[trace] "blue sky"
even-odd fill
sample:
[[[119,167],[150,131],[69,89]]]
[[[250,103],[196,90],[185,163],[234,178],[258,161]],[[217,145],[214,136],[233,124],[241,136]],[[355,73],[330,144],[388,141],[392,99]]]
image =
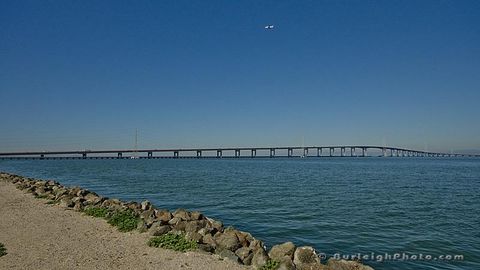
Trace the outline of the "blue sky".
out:
[[[158,148],[176,147],[301,145],[303,136],[306,145],[352,144],[387,145],[440,151],[480,149],[480,1],[323,1],[0,1],[0,151],[32,150],[129,148],[133,146],[135,129],[139,131],[139,147]],[[275,29],[269,32],[262,27],[274,23]]]

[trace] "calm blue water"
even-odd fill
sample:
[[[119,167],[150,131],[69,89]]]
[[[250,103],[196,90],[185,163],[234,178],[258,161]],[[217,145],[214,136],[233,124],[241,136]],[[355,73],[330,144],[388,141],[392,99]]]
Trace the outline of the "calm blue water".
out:
[[[204,212],[208,216],[222,220],[226,224],[250,232],[269,246],[289,240],[299,245],[313,245],[319,252],[353,254],[387,253],[429,254],[433,256],[459,254],[464,256],[464,262],[410,261],[365,262],[379,269],[480,269],[480,159],[372,158],[354,159],[346,158],[303,159],[201,159],[173,160],[169,159],[153,160],[70,160],[0,161],[0,170],[38,178],[57,180],[66,185],[79,185],[105,196],[137,201],[148,199],[160,208],[175,209],[181,207]]]

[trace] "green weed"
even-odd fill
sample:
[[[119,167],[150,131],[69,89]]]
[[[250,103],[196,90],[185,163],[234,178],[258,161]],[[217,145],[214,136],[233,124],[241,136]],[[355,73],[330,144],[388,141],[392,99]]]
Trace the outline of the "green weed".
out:
[[[84,213],[90,216],[96,217],[105,218],[107,214],[109,211],[107,208],[103,207],[89,207],[84,210]]]
[[[281,265],[280,264],[278,261],[274,260],[268,260],[266,264],[262,266],[259,270],[272,270],[279,269],[277,268]]]
[[[157,237],[154,237],[149,240],[148,245],[152,247],[158,247],[170,249],[183,252],[190,250],[194,250],[197,249],[197,243],[194,241],[187,240],[183,234],[168,233]]]
[[[122,210],[124,211],[120,211],[114,212],[112,216],[108,219],[108,223],[112,225],[117,227],[119,231],[126,232],[131,231],[137,228],[137,227],[139,220],[138,216],[130,210]]]

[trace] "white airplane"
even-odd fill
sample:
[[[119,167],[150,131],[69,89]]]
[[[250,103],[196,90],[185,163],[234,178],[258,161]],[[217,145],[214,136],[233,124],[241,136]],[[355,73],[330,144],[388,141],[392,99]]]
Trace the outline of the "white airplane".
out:
[[[268,30],[270,30],[274,28],[274,25],[266,25],[264,28]]]

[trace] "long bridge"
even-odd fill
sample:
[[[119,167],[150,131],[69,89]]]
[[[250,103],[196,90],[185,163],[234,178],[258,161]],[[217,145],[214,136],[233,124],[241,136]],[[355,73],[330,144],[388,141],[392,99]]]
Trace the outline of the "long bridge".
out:
[[[162,149],[131,149],[109,150],[89,150],[67,151],[49,151],[15,152],[0,152],[0,159],[114,159],[137,158],[147,159],[160,158],[251,158],[300,157],[365,157],[372,156],[369,152],[377,152],[375,156],[390,157],[480,157],[480,155],[466,154],[459,154],[422,151],[395,147],[363,145],[337,145],[333,146],[308,146],[276,147],[239,147],[217,148],[184,148]],[[265,154],[257,155],[257,151]],[[282,156],[280,152],[284,153]]]

